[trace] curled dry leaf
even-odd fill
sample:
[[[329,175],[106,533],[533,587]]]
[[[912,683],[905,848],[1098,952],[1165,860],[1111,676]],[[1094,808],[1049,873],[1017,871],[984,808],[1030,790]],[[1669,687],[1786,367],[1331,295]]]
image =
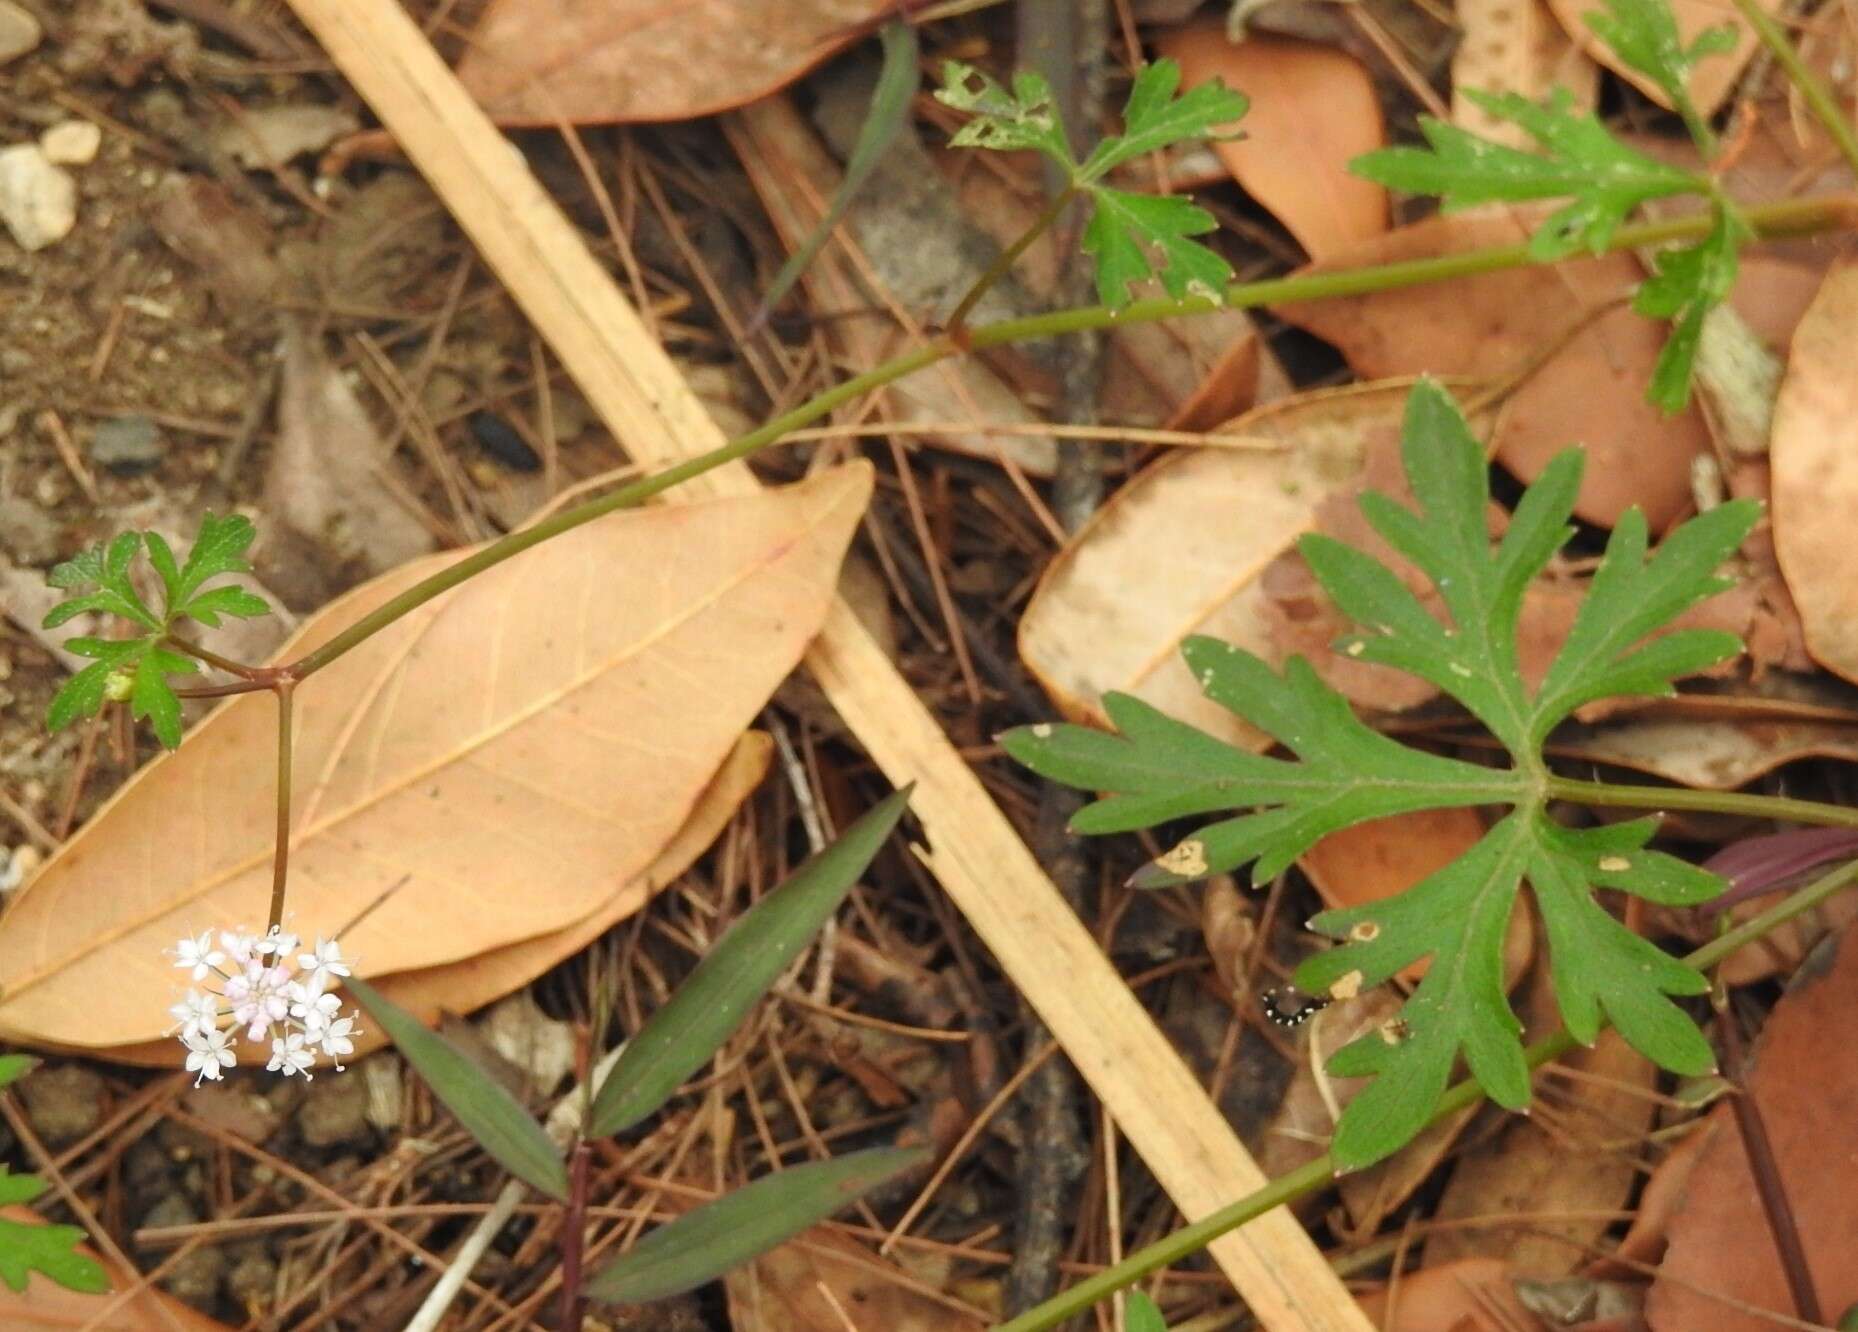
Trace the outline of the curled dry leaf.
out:
[[[1557,22],[1544,0],[1458,0],[1455,13],[1463,33],[1452,61],[1452,121],[1461,128],[1518,149],[1533,150],[1536,143],[1515,123],[1496,119],[1463,95],[1467,90],[1517,94],[1538,102],[1558,87],[1569,92],[1577,109],[1592,109],[1598,94],[1598,68]]]
[[[1775,412],[1771,449],[1774,552],[1801,618],[1807,649],[1822,666],[1848,680],[1858,680],[1858,551],[1850,537],[1851,516],[1858,503],[1858,378],[1852,373],[1854,340],[1858,338],[1858,263],[1833,268],[1797,329]]]
[[[816,1226],[725,1275],[731,1327],[738,1332],[807,1332],[846,1327],[845,1313],[856,1311],[856,1326],[895,1332],[982,1332],[987,1322],[963,1305],[837,1230]]]
[[[594,5],[575,0],[496,0],[482,19],[457,69],[459,79],[494,120],[503,125],[674,121],[734,108],[784,86],[865,34],[893,5],[887,0],[794,0],[772,5],[759,0],[689,0],[675,5],[656,0],[610,0]]]
[[[373,909],[342,941],[370,976],[450,964],[584,922],[663,851],[743,729],[814,635],[830,603],[838,564],[871,492],[872,470],[860,463],[757,496],[616,514],[529,550],[403,618],[314,677],[298,692],[290,924],[302,933],[333,932]],[[183,935],[262,919],[269,890],[273,794],[270,780],[276,711],[269,697],[245,694],[213,714],[176,753],[142,772],[17,896],[0,936],[0,1035],[21,1042],[107,1048],[160,1038],[178,976],[161,952]],[[323,612],[295,640],[306,651],[451,558],[422,561],[358,589]]]
[[[111,1291],[99,1294],[67,1290],[41,1275],[32,1276],[23,1292],[15,1292],[0,1282],[0,1325],[12,1332],[93,1328],[100,1332],[231,1332],[227,1326],[160,1291],[143,1286],[130,1295],[122,1294],[140,1281],[140,1276],[82,1244],[75,1250],[100,1265],[109,1276]],[[0,1207],[0,1217],[22,1224],[40,1224],[45,1219],[26,1206]]]
[[[1643,397],[1665,336],[1663,325],[1635,314],[1622,303],[1643,276],[1633,257],[1616,254],[1362,296],[1277,307],[1283,318],[1334,344],[1362,378],[1428,373],[1492,378],[1526,375],[1505,398],[1496,433],[1497,459],[1526,482],[1534,480],[1552,457],[1574,443],[1586,446],[1589,456],[1576,513],[1607,528],[1633,503],[1643,507],[1654,531],[1668,527],[1690,504],[1690,461],[1708,448],[1708,431],[1694,406],[1667,418]],[[1436,215],[1299,271],[1306,274],[1435,256],[1486,246],[1522,243],[1542,212],[1518,208]]]
[[[1019,648],[1023,659],[1066,718],[1104,726],[1101,696],[1110,689],[1133,693],[1171,715],[1250,748],[1264,744],[1263,735],[1204,697],[1177,649],[1187,634],[1209,634],[1275,659],[1262,575],[1304,532],[1314,529],[1322,500],[1358,479],[1372,450],[1396,442],[1408,383],[1353,386],[1281,400],[1230,422],[1222,433],[1280,447],[1266,451],[1203,449],[1171,453],[1123,487],[1052,561],[1020,621]]]
[[[1430,1267],[1402,1275],[1398,1283],[1360,1296],[1360,1305],[1377,1327],[1393,1332],[1514,1332],[1543,1326],[1518,1299],[1512,1283],[1515,1275],[1507,1263],[1490,1258],[1472,1258],[1446,1265]]]
[[[1550,754],[1649,773],[1682,786],[1713,790],[1736,790],[1789,762],[1820,756],[1858,762],[1858,728],[1846,722],[1653,718],[1645,720],[1628,719],[1607,726],[1569,726],[1557,732],[1546,748]]]
[[[1800,1232],[1808,1268],[1823,1308],[1835,1316],[1858,1300],[1858,1208],[1858,1159],[1851,1150],[1850,1108],[1858,1098],[1858,1045],[1846,1036],[1858,1004],[1858,929],[1847,928],[1838,942],[1816,950],[1770,1013],[1755,1047],[1746,1091],[1760,1106],[1781,1181]],[[1775,1321],[1724,1302],[1731,1299],[1759,1310],[1793,1311],[1793,1303],[1774,1247],[1754,1208],[1755,1188],[1741,1135],[1731,1120],[1732,1106],[1722,1101],[1710,1113],[1711,1134],[1686,1184],[1684,1200],[1669,1225],[1669,1247],[1645,1309],[1653,1332],[1769,1332]]]
[[[1734,90],[1744,68],[1759,47],[1759,39],[1725,0],[1666,0],[1676,19],[1680,40],[1688,46],[1707,28],[1729,25],[1736,33],[1732,49],[1699,61],[1688,80],[1688,91],[1699,112],[1706,117],[1719,108]],[[1585,21],[1585,15],[1605,9],[1600,0],[1547,0],[1569,37],[1592,57],[1630,83],[1659,105],[1673,110],[1669,97],[1654,81],[1622,62]],[[1765,10],[1779,15],[1786,0],[1757,0]]]
[[[1385,139],[1379,98],[1369,71],[1354,57],[1332,46],[1258,34],[1234,43],[1221,22],[1177,29],[1157,38],[1157,51],[1180,62],[1184,89],[1218,78],[1251,98],[1241,138],[1215,142],[1213,148],[1240,185],[1279,220],[1313,258],[1320,261],[1387,230],[1388,202],[1384,188],[1350,173],[1346,164],[1355,157],[1383,146]]]
[[[1632,1221],[1611,1254],[1591,1264],[1587,1270],[1591,1276],[1628,1278],[1638,1275],[1640,1269],[1633,1264],[1657,1262],[1664,1254],[1671,1220],[1682,1205],[1683,1194],[1710,1132],[1701,1124],[1677,1143],[1653,1170],[1637,1202]]]

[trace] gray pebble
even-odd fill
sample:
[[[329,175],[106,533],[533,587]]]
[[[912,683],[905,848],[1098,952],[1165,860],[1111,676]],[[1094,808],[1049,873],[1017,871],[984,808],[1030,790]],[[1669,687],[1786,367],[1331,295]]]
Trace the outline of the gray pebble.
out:
[[[318,1075],[306,1088],[304,1099],[296,1114],[296,1121],[304,1142],[312,1147],[327,1147],[366,1140],[372,1134],[367,1120],[368,1096],[365,1081],[357,1075],[331,1073]]]
[[[157,425],[146,416],[133,415],[112,418],[99,423],[92,432],[88,445],[90,459],[100,467],[116,475],[129,476],[148,472],[159,466],[165,454],[166,443]]]

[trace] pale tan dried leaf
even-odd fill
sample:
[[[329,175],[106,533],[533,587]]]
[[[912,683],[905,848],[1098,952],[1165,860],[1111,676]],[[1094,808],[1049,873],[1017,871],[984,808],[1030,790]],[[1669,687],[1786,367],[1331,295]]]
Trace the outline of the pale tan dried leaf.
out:
[[[1287,38],[1255,35],[1240,43],[1231,42],[1222,23],[1179,28],[1158,38],[1157,51],[1180,62],[1185,89],[1217,77],[1250,97],[1243,138],[1216,142],[1214,148],[1240,185],[1281,222],[1314,259],[1323,260],[1388,229],[1388,201],[1384,188],[1347,171],[1349,160],[1384,145],[1384,125],[1372,75],[1352,55],[1330,46]]]
[[[435,549],[435,537],[393,493],[396,485],[380,436],[348,381],[309,335],[294,329],[287,335],[279,391],[277,442],[266,474],[265,513],[272,522],[303,539],[343,570],[365,578],[397,567]]]
[[[1858,337],[1858,264],[1833,268],[1797,329],[1775,412],[1771,447],[1773,536],[1780,567],[1801,618],[1807,648],[1821,665],[1848,680],[1858,680],[1858,547],[1851,539],[1851,516],[1858,507],[1858,376],[1853,375],[1853,349]]]
[[[1455,13],[1463,33],[1452,61],[1452,121],[1461,128],[1512,147],[1533,151],[1538,145],[1516,123],[1495,119],[1463,95],[1466,90],[1516,94],[1538,102],[1556,88],[1566,89],[1578,110],[1591,110],[1598,94],[1598,67],[1569,37],[1542,0],[1457,0]]]
[[[1808,721],[1667,718],[1623,721],[1599,727],[1570,726],[1558,731],[1546,748],[1551,754],[1648,773],[1685,787],[1724,791],[1738,789],[1786,763],[1818,756],[1858,762],[1858,728],[1848,724]]]
[[[1262,608],[1266,593],[1259,576],[1303,533],[1313,529],[1321,500],[1357,479],[1374,441],[1396,438],[1408,383],[1354,386],[1290,398],[1255,410],[1226,426],[1226,432],[1282,443],[1280,451],[1194,450],[1169,454],[1119,491],[1048,567],[1019,625],[1020,655],[1062,712],[1073,720],[1105,725],[1099,700],[1109,689],[1133,693],[1168,713],[1232,741],[1256,748],[1265,742],[1261,734],[1203,696],[1177,650],[1182,637],[1207,633],[1272,659],[1278,655]]]
[[[731,1327],[737,1332],[818,1332],[850,1326],[892,1332],[981,1332],[986,1323],[903,1270],[895,1261],[872,1252],[839,1231],[817,1226],[725,1276]]]
[[[870,22],[890,8],[889,0],[794,0],[773,6],[760,0],[690,0],[672,5],[659,0],[609,0],[595,5],[578,0],[497,0],[483,17],[456,71],[460,81],[493,119],[506,126],[685,120],[736,107],[784,86],[870,30]]]
[[[1532,481],[1555,455],[1574,443],[1586,446],[1588,457],[1577,513],[1607,528],[1635,502],[1644,509],[1654,531],[1670,525],[1690,504],[1690,461],[1708,448],[1708,430],[1694,406],[1668,418],[1645,400],[1645,387],[1664,341],[1665,327],[1619,304],[1643,278],[1639,264],[1629,255],[1609,255],[1364,296],[1277,307],[1280,316],[1337,346],[1363,378],[1423,373],[1502,378],[1529,372],[1504,401],[1496,432],[1497,458],[1525,481]],[[1518,208],[1437,215],[1300,271],[1323,272],[1522,242],[1540,213]]]
[[[1699,112],[1708,117],[1731,95],[1744,68],[1759,47],[1759,40],[1731,5],[1720,0],[1668,0],[1683,42],[1690,43],[1705,29],[1727,24],[1735,29],[1736,41],[1730,52],[1704,59],[1693,69],[1687,89]],[[1623,63],[1585,22],[1584,15],[1604,9],[1601,0],[1547,0],[1569,37],[1593,58],[1642,91],[1651,100],[1671,110],[1670,98],[1654,81]],[[1779,15],[1786,0],[1758,0],[1764,9]]]
[[[299,693],[290,922],[304,933],[333,932],[374,908],[343,940],[370,977],[454,962],[583,922],[662,851],[745,726],[814,635],[831,600],[838,565],[873,484],[869,466],[858,463],[766,495],[618,514],[536,547],[400,620],[306,683]],[[184,933],[262,922],[269,891],[273,791],[267,777],[275,727],[271,699],[237,697],[129,785],[21,892],[0,932],[0,1032],[13,1040],[104,1047],[159,1038],[177,974],[160,953]],[[296,640],[306,650],[452,557],[418,563],[359,589],[324,612]]]

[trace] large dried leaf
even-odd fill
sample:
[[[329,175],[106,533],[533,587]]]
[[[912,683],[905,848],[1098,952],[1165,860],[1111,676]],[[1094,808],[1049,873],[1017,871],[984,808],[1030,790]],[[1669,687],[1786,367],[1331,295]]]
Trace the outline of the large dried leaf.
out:
[[[306,683],[298,698],[291,921],[303,933],[335,932],[376,906],[343,940],[369,976],[436,966],[574,926],[648,866],[682,825],[725,754],[816,631],[830,602],[839,562],[871,489],[871,470],[861,463],[767,495],[618,514],[530,550],[399,621]],[[142,772],[21,894],[0,930],[0,1033],[15,1040],[96,1047],[158,1039],[177,976],[160,952],[185,932],[261,922],[269,895],[274,709],[268,697],[243,695],[212,716],[179,751]],[[317,644],[438,565],[431,559],[373,582],[330,607],[297,638],[298,650]]]
[[[1350,159],[1385,145],[1380,103],[1371,73],[1351,55],[1332,46],[1255,34],[1239,44],[1230,40],[1223,23],[1177,29],[1158,38],[1157,51],[1180,62],[1185,89],[1217,78],[1251,98],[1242,138],[1216,142],[1213,148],[1241,186],[1276,216],[1314,259],[1324,259],[1385,231],[1389,222],[1386,190],[1347,171]]]
[[[1800,615],[1807,647],[1820,664],[1848,680],[1858,680],[1858,549],[1851,540],[1851,517],[1858,502],[1858,376],[1853,375],[1853,347],[1858,335],[1858,265],[1844,265],[1831,271],[1795,332],[1790,359],[1776,405],[1771,446],[1773,535],[1780,567]]]
[[[1598,94],[1598,68],[1558,24],[1544,0],[1458,0],[1455,12],[1463,33],[1452,61],[1452,121],[1461,128],[1518,149],[1533,151],[1537,144],[1517,123],[1496,119],[1465,96],[1466,90],[1516,94],[1540,102],[1558,87],[1570,93],[1577,109],[1592,110]]]
[[[1708,447],[1708,431],[1694,406],[1668,418],[1645,400],[1645,388],[1664,341],[1664,327],[1620,305],[1594,319],[1600,309],[1630,293],[1643,274],[1629,255],[1609,255],[1548,266],[1532,266],[1432,285],[1278,308],[1282,317],[1337,346],[1362,378],[1426,373],[1502,377],[1530,371],[1505,402],[1496,433],[1498,459],[1525,481],[1533,481],[1551,458],[1573,443],[1589,451],[1577,513],[1608,528],[1630,504],[1642,505],[1654,530],[1665,528],[1690,505],[1690,461]],[[1538,211],[1502,209],[1434,216],[1306,268],[1303,273],[1330,271],[1523,242]]]
[[[836,1230],[817,1227],[728,1273],[724,1279],[730,1307],[730,1326],[737,1332],[808,1332],[844,1326],[838,1314],[856,1310],[856,1327],[891,1332],[982,1332],[985,1323],[903,1271],[891,1260],[878,1255]]]
[[[1702,60],[1694,69],[1688,82],[1689,96],[1703,115],[1708,116],[1731,95],[1745,65],[1759,47],[1758,39],[1727,0],[1666,0],[1675,16],[1681,40],[1688,45],[1705,29],[1727,24],[1735,28],[1736,42],[1731,51]],[[1641,90],[1650,99],[1670,109],[1670,99],[1658,85],[1642,73],[1623,63],[1584,21],[1587,14],[1605,10],[1601,0],[1547,0],[1569,37],[1592,57]],[[1763,8],[1779,14],[1785,0],[1759,0]]]
[[[136,1281],[138,1276],[81,1244],[76,1250],[101,1265],[109,1276],[111,1291],[99,1295],[68,1290],[37,1274],[30,1280],[24,1292],[15,1292],[0,1282],[0,1326],[11,1332],[31,1332],[35,1329],[60,1330],[92,1328],[99,1332],[230,1332],[225,1326],[162,1292],[145,1288],[125,1298],[120,1294]],[[10,1206],[0,1210],[0,1217],[28,1225],[44,1220],[28,1207]],[[99,1319],[97,1315],[114,1306],[114,1311]]]
[[[780,88],[870,30],[871,21],[894,7],[886,0],[791,0],[777,5],[758,0],[603,0],[497,0],[484,16],[457,70],[458,77],[493,119],[506,126],[680,120],[734,108]]]
[[[1067,718],[1105,726],[1099,700],[1107,690],[1133,693],[1166,712],[1239,744],[1257,748],[1264,738],[1227,710],[1207,700],[1178,652],[1179,642],[1190,633],[1210,634],[1272,659],[1279,656],[1265,608],[1264,572],[1316,523],[1321,502],[1359,479],[1370,452],[1396,442],[1408,384],[1363,385],[1287,399],[1256,410],[1225,427],[1226,432],[1283,444],[1278,451],[1196,450],[1171,453],[1122,488],[1051,563],[1020,622],[1020,655]]]
[[[1476,1258],[1402,1274],[1397,1282],[1359,1296],[1361,1306],[1376,1326],[1390,1332],[1520,1332],[1544,1327],[1517,1298],[1513,1283],[1514,1273],[1508,1264],[1493,1259]]]
[[[1847,1035],[1858,1004],[1858,929],[1847,928],[1835,947],[1816,952],[1769,1015],[1756,1046],[1747,1091],[1761,1109],[1782,1185],[1801,1235],[1807,1265],[1824,1310],[1834,1318],[1858,1300],[1858,1206],[1858,1160],[1851,1151],[1850,1108],[1858,1094],[1858,1046]],[[1713,1332],[1768,1332],[1776,1323],[1723,1302],[1723,1297],[1762,1309],[1793,1313],[1793,1305],[1776,1251],[1754,1200],[1757,1196],[1741,1134],[1737,1132],[1730,1105],[1721,1102],[1710,1114],[1710,1137],[1687,1182],[1684,1201],[1669,1226],[1669,1248],[1645,1308],[1653,1332],[1709,1328]]]

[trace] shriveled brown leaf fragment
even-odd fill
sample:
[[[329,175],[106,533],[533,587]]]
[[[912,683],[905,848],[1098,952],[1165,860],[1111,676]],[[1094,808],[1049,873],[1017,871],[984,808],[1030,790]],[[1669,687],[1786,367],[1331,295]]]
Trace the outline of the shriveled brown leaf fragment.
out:
[[[1534,151],[1536,144],[1519,125],[1492,117],[1463,94],[1467,91],[1516,94],[1538,102],[1558,88],[1569,92],[1577,109],[1592,109],[1598,93],[1598,66],[1568,38],[1543,0],[1457,0],[1456,15],[1463,32],[1452,62],[1452,121],[1461,128],[1512,147]]]

